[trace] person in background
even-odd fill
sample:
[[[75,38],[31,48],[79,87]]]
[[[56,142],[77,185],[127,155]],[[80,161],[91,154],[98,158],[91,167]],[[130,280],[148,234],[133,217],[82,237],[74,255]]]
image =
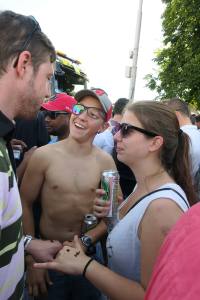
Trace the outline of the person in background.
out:
[[[197,128],[200,129],[200,115],[197,115],[195,118]]]
[[[22,299],[24,283],[24,248],[38,260],[52,259],[53,257],[62,246],[59,242],[32,240],[27,236],[23,237],[22,224],[22,210],[20,197],[14,171],[15,167],[13,152],[10,142],[15,128],[13,120],[17,117],[27,118],[31,118],[35,116],[41,105],[44,98],[49,96],[49,81],[53,73],[53,63],[56,58],[55,50],[51,42],[42,31],[38,23],[33,17],[29,17],[9,11],[1,11],[0,14],[0,113],[0,300],[15,299]]]
[[[196,115],[195,114],[191,114],[190,117],[191,123],[194,125],[196,125]]]
[[[117,169],[111,156],[92,144],[94,137],[99,130],[103,130],[111,116],[112,106],[107,94],[103,90],[97,89],[92,90],[81,90],[74,96],[78,103],[73,106],[70,121],[70,134],[66,139],[37,149],[32,155],[21,184],[21,193],[23,209],[23,224],[25,233],[34,237],[35,236],[32,206],[39,196],[42,209],[39,232],[41,238],[46,239],[59,240],[62,244],[65,240],[69,245],[73,245],[73,236],[77,234],[85,251],[89,251],[106,232],[107,228],[106,224],[101,220],[96,227],[90,230],[83,231],[83,223],[85,215],[93,212],[93,203],[95,196],[95,191],[98,187],[101,179],[102,172],[106,169]],[[77,299],[87,300],[90,299],[99,299],[101,293],[96,289],[85,279],[80,276],[67,276],[59,273],[33,269],[33,263],[36,261],[30,256],[26,256],[27,268],[27,282],[30,294],[41,299],[55,300],[68,299],[72,300]],[[51,285],[47,284],[50,282],[54,283]]]
[[[118,171],[120,176],[120,185],[123,195],[124,200],[126,198],[130,195],[134,188],[136,183],[136,180],[134,175],[131,169],[125,164],[117,158],[116,146],[116,142],[115,141],[115,146],[113,149],[113,157]],[[111,123],[113,127],[113,136],[115,133],[115,126],[119,124],[121,122],[125,108],[129,101],[128,99],[124,98],[120,98],[115,102],[113,110],[113,117],[111,121]]]
[[[46,127],[49,134],[54,136],[49,143],[51,144],[64,139],[68,137],[69,133],[69,121],[72,111],[73,106],[78,102],[73,98],[65,93],[59,93],[57,94],[56,94],[54,99],[42,104],[42,114],[43,112]]]
[[[94,139],[93,144],[100,148],[104,150],[113,156],[118,171],[120,176],[120,186],[123,194],[123,198],[125,198],[132,192],[134,187],[136,183],[134,175],[129,167],[122,162],[120,162],[117,158],[116,150],[113,136],[115,132],[114,131],[115,126],[121,122],[122,117],[125,106],[128,104],[129,100],[125,98],[120,98],[114,103],[113,108],[112,117],[110,121],[109,122],[109,127],[104,131],[96,135]]]
[[[179,122],[179,125],[181,129],[182,130],[189,136],[190,142],[190,150],[191,170],[191,174],[193,179],[193,183],[196,190],[197,195],[200,201],[200,132],[197,127],[197,126],[192,124],[190,117],[190,110],[188,105],[189,104],[184,101],[178,98],[173,98],[165,101],[164,103],[170,107],[175,113]]]
[[[42,113],[39,111],[36,116],[32,117],[29,119],[19,117],[15,118],[15,129],[12,141],[11,142],[14,154],[18,183],[19,187],[29,160],[32,154],[37,148],[47,144],[49,141],[49,136],[47,130],[45,126],[44,119]]]
[[[76,235],[74,239],[75,246],[71,248],[67,243],[52,262],[34,264],[35,268],[55,269],[70,274],[81,274],[85,277],[112,300],[143,300],[152,272],[157,255],[165,237],[183,213],[188,210],[189,204],[195,202],[195,193],[192,187],[188,153],[189,147],[188,136],[180,130],[177,118],[173,111],[164,104],[154,101],[139,101],[127,107],[118,128],[115,138],[117,145],[117,157],[130,167],[135,174],[137,185],[132,193],[120,206],[118,212],[118,222],[108,236],[107,243],[107,248],[110,270],[84,254]],[[106,217],[110,204],[102,199],[103,190],[96,190],[97,197],[95,200],[94,211],[97,217]]]
[[[115,103],[113,107],[112,116],[112,117],[109,122],[107,128],[102,132],[98,132],[94,139],[93,144],[98,147],[110,154],[112,155],[113,153],[114,145],[114,141],[112,131],[112,129],[118,122],[119,124],[122,117],[122,113],[124,108],[128,102],[128,99],[124,98],[119,98]]]

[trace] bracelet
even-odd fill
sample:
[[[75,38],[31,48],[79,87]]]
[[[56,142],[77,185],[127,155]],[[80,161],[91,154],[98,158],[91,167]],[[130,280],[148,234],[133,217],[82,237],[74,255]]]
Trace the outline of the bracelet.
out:
[[[86,264],[83,270],[82,275],[84,278],[85,276],[86,272],[89,265],[94,259],[92,258],[90,258],[88,262]]]
[[[35,239],[33,237],[29,235],[25,235],[24,238],[24,247],[25,251],[28,245],[31,241],[31,240]]]

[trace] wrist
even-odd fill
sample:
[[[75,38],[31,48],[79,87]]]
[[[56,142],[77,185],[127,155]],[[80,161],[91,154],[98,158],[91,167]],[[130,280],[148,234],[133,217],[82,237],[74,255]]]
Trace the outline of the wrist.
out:
[[[34,241],[36,241],[36,238],[33,237],[29,235],[26,235],[24,238],[24,249],[26,254],[31,254],[32,256],[33,244],[34,246]]]
[[[27,254],[25,257],[25,262],[27,267],[29,267],[33,265],[34,262],[35,264],[35,261],[33,257],[31,256],[33,255]]]
[[[84,266],[82,273],[82,276],[85,277],[86,275],[86,273],[90,265],[94,260],[95,259],[91,258],[88,260],[87,261]]]
[[[88,250],[90,246],[91,247],[93,244],[92,239],[89,235],[85,234],[81,236],[80,239],[81,242],[85,249]]]

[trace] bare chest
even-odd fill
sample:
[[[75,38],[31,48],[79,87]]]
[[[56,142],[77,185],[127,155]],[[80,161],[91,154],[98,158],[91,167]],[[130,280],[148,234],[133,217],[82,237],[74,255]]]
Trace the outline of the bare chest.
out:
[[[47,171],[46,175],[45,184],[48,184],[48,188],[55,190],[64,191],[64,192],[81,194],[86,193],[90,193],[90,192],[94,193],[96,189],[99,185],[101,175],[101,171],[100,167],[96,162],[92,161],[86,161],[78,159],[73,161],[67,160],[54,164],[50,165]]]

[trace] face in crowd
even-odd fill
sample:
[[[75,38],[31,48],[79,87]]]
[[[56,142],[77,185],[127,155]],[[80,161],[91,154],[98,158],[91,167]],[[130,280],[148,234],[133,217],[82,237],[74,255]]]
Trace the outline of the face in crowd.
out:
[[[52,44],[45,34],[41,30],[39,23],[31,16],[27,17],[10,11],[5,11],[1,13],[0,24],[0,36],[2,37],[0,47],[0,77],[7,76],[13,84],[8,83],[9,88],[14,90],[15,106],[15,115],[21,117],[30,118],[35,116],[45,98],[50,96],[50,80],[53,74],[54,69],[53,66],[56,56],[55,50]]]
[[[101,131],[104,129],[105,123],[105,113],[99,100],[91,96],[86,96],[76,105],[74,106],[72,115],[70,121],[70,135],[79,140],[84,141],[89,139],[93,139],[97,132]]]
[[[50,135],[59,136],[64,135],[69,129],[69,122],[71,114],[67,112],[61,111],[49,111],[47,110],[43,112],[46,126],[47,130]]]

